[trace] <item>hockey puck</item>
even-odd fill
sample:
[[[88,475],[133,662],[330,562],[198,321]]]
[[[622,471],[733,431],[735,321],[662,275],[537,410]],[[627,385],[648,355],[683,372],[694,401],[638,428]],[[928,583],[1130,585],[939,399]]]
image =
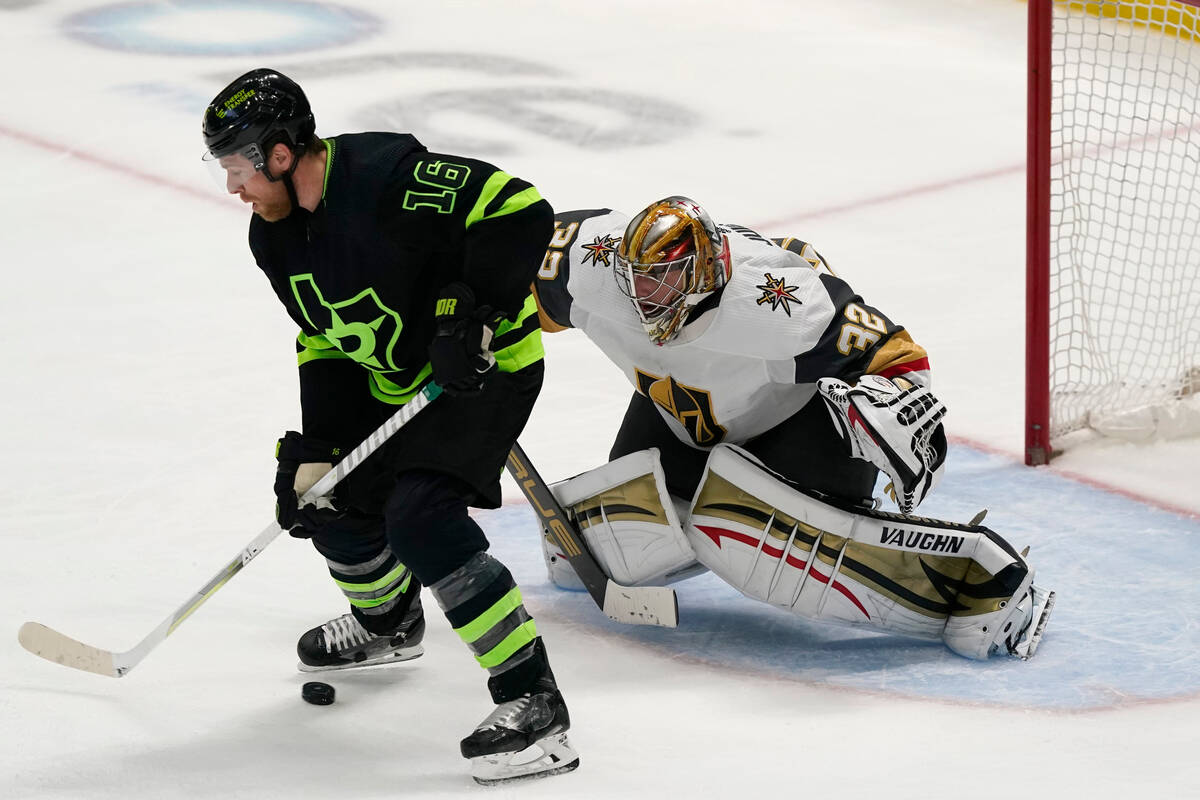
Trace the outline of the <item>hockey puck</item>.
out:
[[[335,689],[331,685],[321,682],[307,682],[303,684],[301,694],[303,699],[310,704],[321,705],[330,705],[334,703],[335,699]]]

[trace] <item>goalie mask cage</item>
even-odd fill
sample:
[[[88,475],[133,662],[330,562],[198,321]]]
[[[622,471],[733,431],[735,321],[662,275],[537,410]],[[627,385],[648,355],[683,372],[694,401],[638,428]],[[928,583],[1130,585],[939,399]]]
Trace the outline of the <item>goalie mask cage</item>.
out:
[[[1029,0],[1028,61],[1026,464],[1042,464],[1084,430],[1134,441],[1200,434],[1200,0],[1104,0],[1100,2]]]

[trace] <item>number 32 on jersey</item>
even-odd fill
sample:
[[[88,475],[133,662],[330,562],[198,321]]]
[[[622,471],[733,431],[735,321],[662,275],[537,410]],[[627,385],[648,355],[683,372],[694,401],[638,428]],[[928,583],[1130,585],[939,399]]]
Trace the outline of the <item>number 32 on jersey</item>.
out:
[[[863,352],[877,343],[887,330],[887,322],[880,316],[868,311],[856,303],[848,303],[843,314],[849,321],[843,324],[837,342],[837,349],[843,355],[850,355],[852,348]]]

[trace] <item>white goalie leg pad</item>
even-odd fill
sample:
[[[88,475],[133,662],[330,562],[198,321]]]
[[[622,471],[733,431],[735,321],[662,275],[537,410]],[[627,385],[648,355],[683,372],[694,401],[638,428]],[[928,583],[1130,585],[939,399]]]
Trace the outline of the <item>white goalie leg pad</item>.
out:
[[[696,557],[684,534],[674,505],[667,491],[657,449],[653,448],[624,456],[596,469],[550,487],[555,496],[573,518],[584,540],[602,570],[617,583],[628,586],[659,585],[696,573]],[[562,553],[552,552],[554,545],[543,542],[552,582],[564,588],[582,588]]]
[[[547,568],[547,573],[552,583],[559,588],[572,591],[586,591],[586,587],[557,544],[544,531],[541,540],[544,560]]]
[[[713,450],[694,499],[686,533],[701,563],[746,595],[806,617],[859,625],[890,633],[929,639],[943,638],[955,653],[983,659],[994,649],[995,625],[979,623],[986,615],[1004,613],[1029,588],[1032,572],[1022,557],[987,528],[831,504],[796,489],[765,468],[744,450],[721,444]],[[977,621],[948,628],[947,621],[969,618]]]

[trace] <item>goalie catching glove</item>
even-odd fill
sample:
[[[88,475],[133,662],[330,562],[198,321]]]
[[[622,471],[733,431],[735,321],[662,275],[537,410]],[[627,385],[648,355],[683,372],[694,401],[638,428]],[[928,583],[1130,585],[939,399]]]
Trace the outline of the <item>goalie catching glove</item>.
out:
[[[902,388],[889,379],[876,375],[864,375],[853,388],[839,379],[823,378],[817,381],[817,388],[828,407],[839,434],[849,445],[852,456],[872,463],[891,478],[893,496],[902,513],[911,514],[939,481],[944,470],[947,445],[942,419],[947,408],[926,388],[917,384]]]
[[[454,282],[444,288],[437,299],[435,309],[436,332],[428,350],[434,380],[451,395],[472,395],[480,392],[485,381],[497,367],[491,348],[495,330],[504,315],[486,306],[477,308],[474,293],[464,282]]]
[[[341,451],[338,446],[309,437],[294,431],[288,431],[277,443],[276,456],[278,463],[274,487],[276,498],[276,519],[282,529],[297,538],[312,538],[326,524],[343,516],[327,496],[318,497],[315,502],[301,506],[299,500],[340,459]]]

